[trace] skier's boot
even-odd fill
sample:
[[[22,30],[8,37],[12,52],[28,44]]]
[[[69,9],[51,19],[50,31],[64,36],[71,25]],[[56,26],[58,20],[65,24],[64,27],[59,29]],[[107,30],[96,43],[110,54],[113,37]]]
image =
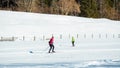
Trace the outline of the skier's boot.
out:
[[[51,51],[54,53],[55,53],[55,51]]]

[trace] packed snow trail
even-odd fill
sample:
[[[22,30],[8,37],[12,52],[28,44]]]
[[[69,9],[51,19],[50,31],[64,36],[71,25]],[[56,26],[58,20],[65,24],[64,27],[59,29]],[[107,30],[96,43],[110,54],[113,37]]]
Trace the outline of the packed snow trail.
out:
[[[86,60],[103,60],[105,59],[118,60],[120,56],[120,47],[118,43],[116,45],[115,43],[111,45],[108,43],[103,44],[103,43],[100,45],[97,44],[99,43],[92,43],[88,45],[88,43],[80,44],[78,44],[74,47],[71,46],[73,45],[57,45],[56,43],[55,48],[56,53],[50,53],[49,55],[48,50],[49,50],[48,45],[49,47],[48,43],[47,45],[42,45],[38,44],[41,42],[37,41],[28,41],[30,42],[26,41],[17,41],[15,42],[0,42],[0,48],[3,48],[1,49],[0,50],[0,60],[1,58],[0,64],[4,64],[17,63],[42,63],[40,64],[50,63],[67,62],[76,62]],[[29,53],[29,51],[33,51],[33,53]],[[40,44],[44,44],[47,42],[44,42]],[[48,48],[47,50],[44,49]]]

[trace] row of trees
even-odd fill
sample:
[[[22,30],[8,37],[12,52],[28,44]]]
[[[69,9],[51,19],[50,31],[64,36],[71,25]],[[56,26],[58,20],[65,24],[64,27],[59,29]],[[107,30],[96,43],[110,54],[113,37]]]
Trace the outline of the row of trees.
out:
[[[50,13],[50,14],[75,15],[76,16],[80,14],[80,4],[78,4],[75,0],[36,0],[36,6],[37,8],[35,9],[34,7],[33,11],[37,12],[36,11],[42,12],[41,13]],[[40,10],[40,11],[39,10]]]
[[[120,20],[120,16],[119,18],[120,14],[120,0],[77,0],[81,5],[81,12],[80,16],[91,17],[98,18],[102,17],[100,18],[106,18]]]
[[[74,0],[0,0],[0,5],[1,9],[5,9],[3,8],[10,10],[22,11],[31,12],[46,13],[56,14],[69,15],[79,15],[80,11],[80,4],[76,3],[76,1]]]
[[[57,14],[67,15],[82,16],[87,17],[102,18],[106,18],[120,20],[120,0],[0,0],[0,9],[9,10],[18,11],[33,12],[42,13]]]

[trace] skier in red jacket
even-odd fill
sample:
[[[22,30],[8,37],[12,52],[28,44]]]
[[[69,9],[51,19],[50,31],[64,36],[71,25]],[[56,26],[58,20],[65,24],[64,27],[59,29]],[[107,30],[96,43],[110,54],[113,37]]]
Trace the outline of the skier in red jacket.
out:
[[[49,42],[49,44],[50,48],[48,53],[50,53],[51,49],[53,53],[54,51],[55,53],[54,49],[54,44],[53,46],[54,39],[53,35]]]

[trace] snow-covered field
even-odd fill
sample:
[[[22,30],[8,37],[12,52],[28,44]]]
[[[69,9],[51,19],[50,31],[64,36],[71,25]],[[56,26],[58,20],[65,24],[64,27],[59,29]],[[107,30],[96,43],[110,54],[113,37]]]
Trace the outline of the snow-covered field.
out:
[[[0,44],[0,68],[76,68],[85,67],[83,68],[90,67],[96,67],[107,68],[120,67],[120,21],[115,21],[107,19],[96,19],[90,18],[76,17],[70,16],[54,15],[42,14],[30,13],[20,12],[4,11],[0,11],[0,37],[16,37],[16,41],[1,41]],[[55,49],[56,53],[48,53],[49,46],[48,45],[48,40],[53,34],[55,38],[54,46],[55,44]],[[74,36],[76,41],[75,43],[75,47],[72,47],[71,42],[71,37]],[[25,39],[23,41],[23,37],[24,35]],[[31,54],[30,51],[34,51]],[[35,35],[35,41],[34,39],[33,41],[34,37]]]

